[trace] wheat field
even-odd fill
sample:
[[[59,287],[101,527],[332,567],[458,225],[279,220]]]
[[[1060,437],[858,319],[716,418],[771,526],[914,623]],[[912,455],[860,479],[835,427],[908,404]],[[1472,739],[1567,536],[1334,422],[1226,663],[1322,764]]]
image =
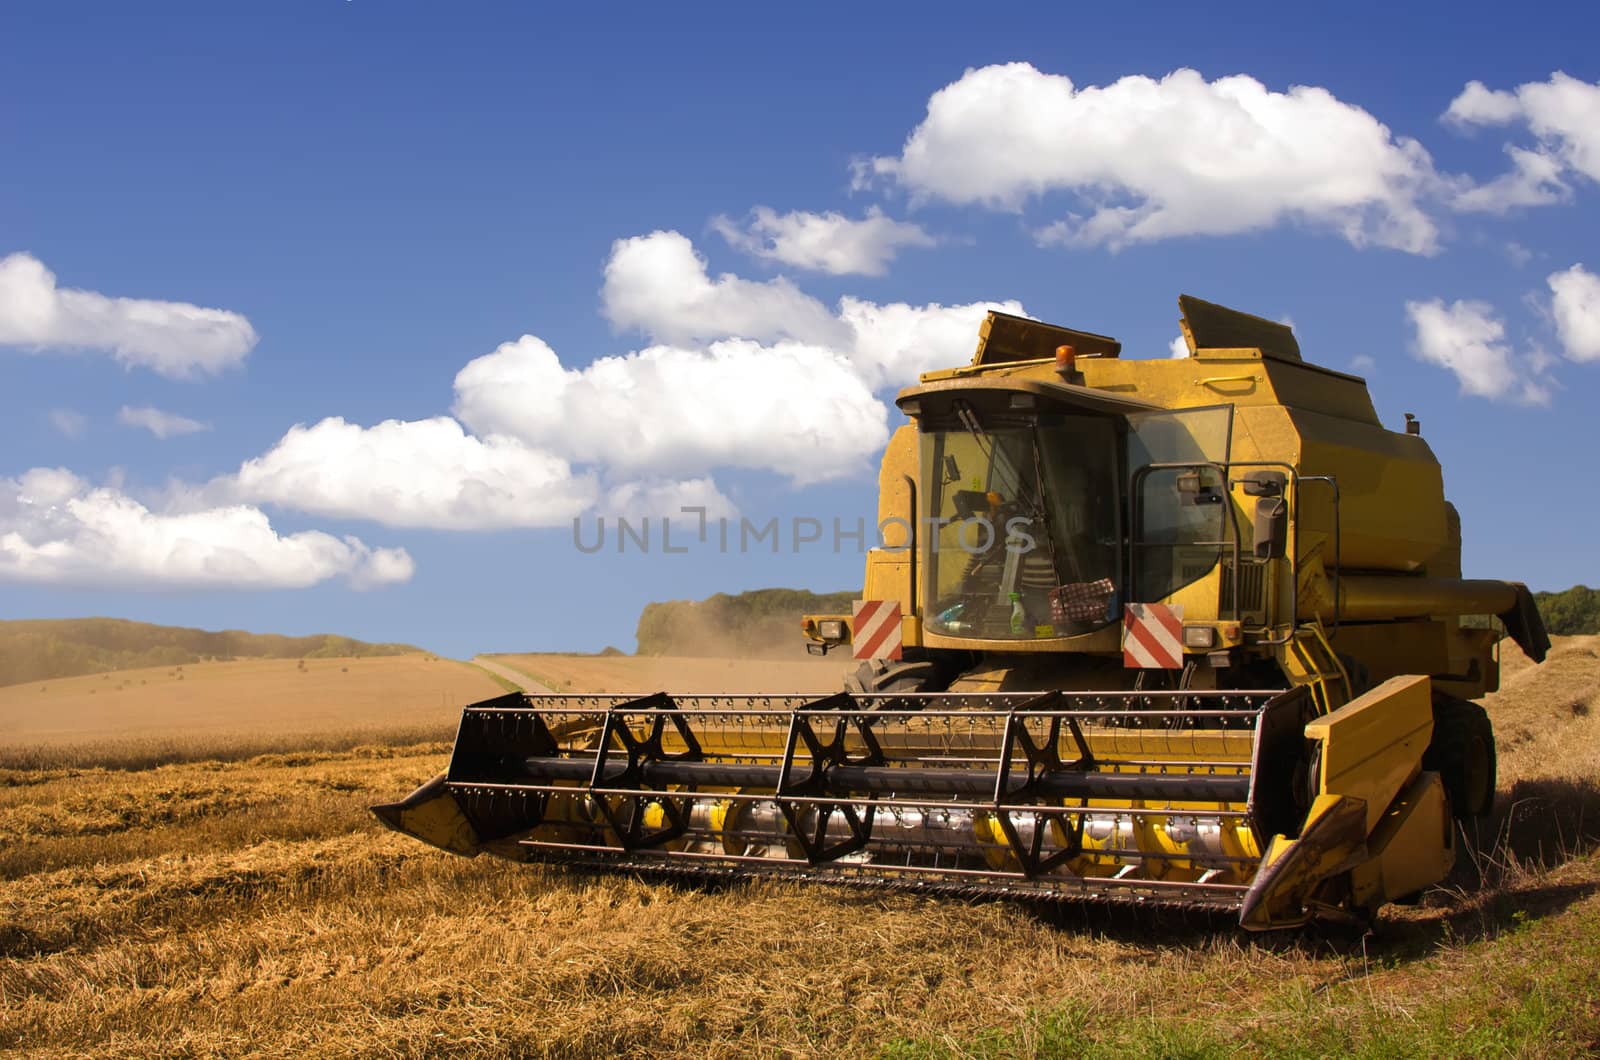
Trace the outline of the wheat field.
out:
[[[95,749],[144,747],[181,753],[184,743],[219,746],[317,736],[324,739],[333,732],[378,734],[423,729],[450,735],[462,704],[499,695],[503,684],[477,667],[424,653],[360,658],[242,659],[120,671],[0,687],[0,748],[75,749],[79,757],[92,757]]]
[[[1222,919],[1097,908],[951,900],[769,883],[708,888],[448,856],[379,829],[365,807],[404,793],[440,769],[450,750],[441,735],[397,736],[354,745],[311,727],[292,748],[253,754],[255,735],[203,737],[210,757],[152,761],[145,731],[122,736],[145,749],[136,755],[104,741],[55,744],[56,758],[0,755],[0,1049],[36,1055],[127,1056],[1058,1056],[1409,1055],[1568,1056],[1600,1048],[1600,638],[1566,638],[1543,667],[1508,663],[1505,689],[1488,701],[1502,740],[1500,807],[1448,887],[1431,892],[1419,908],[1387,908],[1371,937],[1329,930],[1281,937],[1244,936]]]

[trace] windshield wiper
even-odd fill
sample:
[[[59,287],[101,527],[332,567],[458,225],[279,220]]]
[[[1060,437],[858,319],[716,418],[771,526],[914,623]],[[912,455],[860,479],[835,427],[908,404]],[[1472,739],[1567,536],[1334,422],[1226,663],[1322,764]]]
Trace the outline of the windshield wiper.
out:
[[[975,412],[966,401],[956,401],[954,405],[955,412],[963,427],[972,435],[987,459],[990,455],[988,439],[985,431]]]

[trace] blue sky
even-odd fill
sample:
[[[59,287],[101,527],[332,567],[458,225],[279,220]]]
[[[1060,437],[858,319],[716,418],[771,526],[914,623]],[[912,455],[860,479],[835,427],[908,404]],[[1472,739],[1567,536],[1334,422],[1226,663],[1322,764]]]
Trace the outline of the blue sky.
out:
[[[1310,359],[1367,375],[1386,423],[1417,413],[1463,515],[1467,574],[1522,579],[1539,589],[1600,582],[1593,536],[1594,399],[1600,394],[1600,14],[1590,5],[1344,7],[1317,22],[1265,4],[1198,19],[1195,9],[921,5],[702,6],[572,11],[526,6],[350,3],[267,4],[7,4],[0,23],[0,617],[116,615],[161,622],[406,640],[444,651],[628,648],[642,603],[771,585],[859,586],[861,555],[790,543],[792,518],[870,520],[888,397],[920,369],[965,361],[985,305],[1014,303],[1036,317],[1119,336],[1129,356],[1166,356],[1180,290],[1293,323]],[[694,504],[785,525],[782,552],[580,553],[570,521]]]

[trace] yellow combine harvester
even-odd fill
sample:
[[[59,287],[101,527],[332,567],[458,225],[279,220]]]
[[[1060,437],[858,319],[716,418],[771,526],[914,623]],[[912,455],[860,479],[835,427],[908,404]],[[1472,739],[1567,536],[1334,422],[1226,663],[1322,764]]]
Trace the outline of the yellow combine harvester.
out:
[[[1359,917],[1443,879],[1456,857],[1453,820],[1487,813],[1496,786],[1493,731],[1475,699],[1498,686],[1497,633],[1490,616],[1532,657],[1542,659],[1549,641],[1524,585],[1461,578],[1459,521],[1444,497],[1439,465],[1411,418],[1402,434],[1381,427],[1362,379],[1304,362],[1290,328],[1185,296],[1180,299],[1189,358],[1124,361],[1114,339],[991,312],[970,366],[928,373],[896,400],[913,422],[894,433],[881,464],[879,515],[884,544],[868,553],[864,597],[852,614],[805,618],[809,650],[849,649],[865,661],[832,697],[509,695],[465,708],[449,770],[401,802],[374,808],[385,824],[450,851],[608,868],[896,885],[939,891],[1093,898],[1232,908],[1247,929],[1288,928],[1318,917]]]

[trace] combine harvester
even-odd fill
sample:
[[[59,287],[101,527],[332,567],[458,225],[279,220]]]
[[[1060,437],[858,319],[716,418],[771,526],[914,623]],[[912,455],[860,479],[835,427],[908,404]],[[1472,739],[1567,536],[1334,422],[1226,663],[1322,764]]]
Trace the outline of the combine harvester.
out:
[[[1534,659],[1543,659],[1549,638],[1523,584],[1461,578],[1459,518],[1444,498],[1440,467],[1411,416],[1401,434],[1380,425],[1363,379],[1304,362],[1290,328],[1185,296],[1179,299],[1188,359],[1124,360],[1114,339],[991,312],[970,366],[928,373],[896,399],[913,422],[894,433],[881,464],[879,518],[886,540],[867,555],[864,595],[852,614],[805,618],[808,650],[850,649],[864,662],[838,695],[508,695],[465,708],[448,772],[376,813],[387,825],[449,851],[622,870],[879,884],[945,892],[1114,900],[1233,909],[1246,929],[1293,927],[1317,918],[1361,919],[1444,878],[1457,855],[1454,821],[1487,813],[1495,791],[1494,734],[1475,699],[1498,686],[1497,632],[1489,616]]]

